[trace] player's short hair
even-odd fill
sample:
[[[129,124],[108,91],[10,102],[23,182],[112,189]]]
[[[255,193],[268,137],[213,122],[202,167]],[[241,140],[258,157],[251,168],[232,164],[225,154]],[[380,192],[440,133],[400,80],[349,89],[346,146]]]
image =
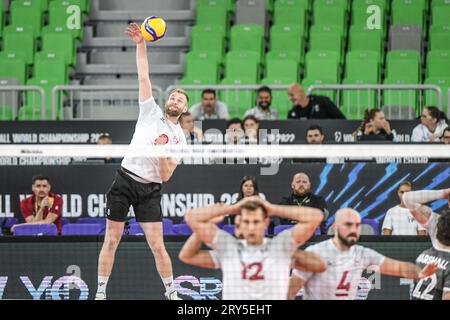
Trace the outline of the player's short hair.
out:
[[[205,94],[213,94],[215,98],[216,96],[216,91],[212,89],[206,89],[202,91],[202,98],[203,98]]]
[[[307,134],[309,131],[318,130],[322,136],[323,134],[324,136],[323,131],[322,127],[318,126],[320,125],[314,125],[316,124],[309,126],[307,130]]]
[[[244,125],[247,120],[251,120],[258,124],[259,124],[259,119],[253,115],[250,115],[246,116],[242,122]]]
[[[257,211],[260,207],[263,213],[263,217],[264,219],[268,217],[267,209],[264,206],[264,205],[259,202],[255,201],[250,201],[241,206],[241,215],[243,209],[250,211]]]
[[[445,132],[450,132],[450,126],[449,126],[445,128],[443,132],[442,137],[444,136]]]
[[[399,185],[398,189],[402,188],[401,187],[406,185],[407,186],[411,188],[412,190],[412,184],[409,180],[406,180],[402,181]]]
[[[97,140],[97,141],[102,140],[110,140],[112,143],[112,140],[110,136],[105,134],[104,134],[100,136],[99,137]]]
[[[32,184],[36,184],[34,183],[38,180],[46,180],[50,185],[50,179],[49,177],[42,174],[37,174],[32,177]]]
[[[242,130],[243,128],[243,124],[242,120],[241,120],[238,118],[234,118],[230,119],[227,123],[226,127],[227,129],[233,124],[240,124]]]
[[[265,92],[269,93],[269,94],[272,98],[272,90],[267,86],[263,86],[261,87],[257,90],[257,94],[262,93],[260,92]]]
[[[173,90],[172,90],[169,95],[169,96],[173,94],[174,93],[178,93],[183,94],[186,98],[188,104],[189,102],[189,97],[186,91],[182,89],[178,88]]]
[[[192,114],[188,111],[186,112],[181,114],[179,118],[179,121],[181,121],[183,117],[186,117],[191,115]]]
[[[437,227],[437,233],[436,237],[439,242],[446,246],[450,246],[450,209],[444,209],[440,212],[440,216],[438,220]]]

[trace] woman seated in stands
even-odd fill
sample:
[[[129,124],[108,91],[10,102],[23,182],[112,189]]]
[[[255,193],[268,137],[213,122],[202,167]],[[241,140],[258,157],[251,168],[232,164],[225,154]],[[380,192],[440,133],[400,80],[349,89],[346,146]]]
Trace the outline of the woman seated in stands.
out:
[[[424,109],[421,115],[421,124],[417,125],[412,132],[412,136],[411,140],[414,142],[440,142],[440,138],[442,137],[444,131],[448,125],[448,121],[446,116],[444,112],[433,106],[429,106]]]
[[[379,109],[376,108],[372,109],[366,109],[364,115],[364,119],[362,123],[358,129],[354,133],[354,135],[358,141],[391,141],[396,142],[396,134],[395,130],[392,130],[389,123],[386,119],[383,111]]]

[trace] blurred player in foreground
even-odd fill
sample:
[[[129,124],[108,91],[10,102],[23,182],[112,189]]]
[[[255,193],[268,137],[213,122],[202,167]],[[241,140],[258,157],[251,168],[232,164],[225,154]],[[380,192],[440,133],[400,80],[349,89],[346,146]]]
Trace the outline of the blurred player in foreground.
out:
[[[424,204],[433,201],[443,199],[447,199],[449,208],[450,208],[450,188],[441,190],[425,190],[408,192],[404,194],[403,199],[408,208],[412,214],[421,225],[426,228],[429,235],[433,243],[433,247],[422,252],[416,260],[416,264],[421,267],[430,262],[435,262],[438,266],[438,271],[434,274],[426,278],[416,281],[412,296],[413,299],[427,300],[450,300],[450,209],[444,209],[438,214],[433,212],[432,209]]]
[[[215,261],[207,259],[203,266],[211,268],[219,265],[223,272],[223,300],[285,300],[287,296],[290,270],[293,255],[297,248],[310,238],[319,225],[323,218],[323,211],[313,208],[274,205],[255,196],[245,198],[233,205],[216,204],[205,208],[192,209],[186,213],[185,219],[200,241],[204,242],[215,251]],[[290,229],[284,231],[272,239],[264,238],[265,229],[269,226],[269,220],[270,216],[277,216],[298,221],[299,223]],[[217,217],[221,217],[227,214],[240,215],[239,229],[242,234],[243,240],[238,240],[226,232],[218,228],[214,221]]]
[[[304,300],[355,300],[356,294],[363,270],[369,267],[378,267],[377,271],[386,275],[395,276],[412,279],[421,279],[431,275],[436,272],[437,268],[436,264],[428,264],[422,269],[411,263],[395,260],[384,256],[371,249],[356,244],[360,236],[361,226],[361,218],[358,212],[352,209],[346,208],[337,211],[334,226],[335,234],[333,238],[308,247],[305,252],[314,252],[321,256],[327,263],[327,271],[323,273],[309,273],[294,269],[289,289],[289,299],[294,299],[299,289],[304,287]]]

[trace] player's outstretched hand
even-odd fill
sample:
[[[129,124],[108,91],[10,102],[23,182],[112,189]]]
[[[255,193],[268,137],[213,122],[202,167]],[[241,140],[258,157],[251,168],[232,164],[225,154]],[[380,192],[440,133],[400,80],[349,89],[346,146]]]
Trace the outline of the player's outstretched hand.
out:
[[[438,269],[438,265],[434,263],[429,263],[423,268],[419,274],[419,279],[425,278],[434,274]]]
[[[143,37],[139,26],[134,22],[132,22],[128,27],[125,33],[137,44],[143,43],[144,41],[144,37]]]

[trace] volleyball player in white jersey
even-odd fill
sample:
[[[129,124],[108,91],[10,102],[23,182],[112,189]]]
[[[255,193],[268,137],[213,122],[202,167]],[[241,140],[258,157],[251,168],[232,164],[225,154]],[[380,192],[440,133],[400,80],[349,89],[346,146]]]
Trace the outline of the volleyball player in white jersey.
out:
[[[205,243],[217,252],[216,259],[223,272],[223,283],[224,287],[222,296],[224,300],[286,300],[292,257],[297,248],[311,237],[323,218],[323,212],[319,209],[304,207],[272,205],[258,197],[248,197],[233,205],[218,204],[204,208],[190,209],[185,216],[186,221],[201,241]],[[226,215],[224,214],[240,215],[240,230],[244,239],[239,241],[226,232],[219,229],[212,220],[216,217]],[[300,222],[290,229],[283,231],[272,239],[264,238],[265,229],[269,226],[269,216],[277,216],[298,221]]]
[[[137,222],[139,222],[155,259],[156,266],[166,290],[165,294],[166,298],[171,300],[178,299],[173,283],[173,277],[171,261],[163,243],[161,202],[161,183],[169,180],[176,169],[179,159],[171,158],[135,157],[131,154],[125,157],[112,185],[107,195],[107,222],[105,238],[99,258],[98,269],[98,286],[96,299],[106,299],[106,286],[112,270],[116,250],[120,241],[130,205],[133,207]],[[165,106],[164,113],[154,100],[149,74],[146,43],[137,24],[133,23],[128,27],[126,34],[136,43],[137,49],[136,58],[139,82],[139,106],[140,110],[131,145],[136,147],[166,144],[186,144],[185,136],[178,122],[179,116],[188,110],[188,95],[182,90],[175,90],[171,93]]]
[[[335,234],[333,238],[308,247],[305,251],[318,253],[328,264],[327,271],[323,273],[308,273],[294,269],[289,290],[289,299],[293,299],[300,288],[304,286],[304,300],[354,300],[356,295],[358,286],[363,270],[369,267],[373,267],[382,274],[413,279],[424,278],[436,272],[437,268],[436,264],[429,264],[421,270],[412,263],[404,262],[388,258],[371,249],[356,244],[360,236],[361,220],[359,213],[351,208],[338,210],[334,224]]]
[[[179,258],[182,262],[199,267],[214,269],[220,269],[220,263],[218,253],[214,250],[201,250],[202,242],[198,237],[196,233],[193,233],[184,244],[179,254]],[[320,256],[312,252],[306,252],[302,250],[296,250],[293,255],[293,263],[294,267],[300,270],[308,272],[324,272],[326,269],[326,264],[324,260],[320,258]],[[235,237],[243,240],[240,228],[240,217],[239,215],[235,217]],[[216,224],[222,221],[224,217],[218,217],[217,219],[211,220]]]

